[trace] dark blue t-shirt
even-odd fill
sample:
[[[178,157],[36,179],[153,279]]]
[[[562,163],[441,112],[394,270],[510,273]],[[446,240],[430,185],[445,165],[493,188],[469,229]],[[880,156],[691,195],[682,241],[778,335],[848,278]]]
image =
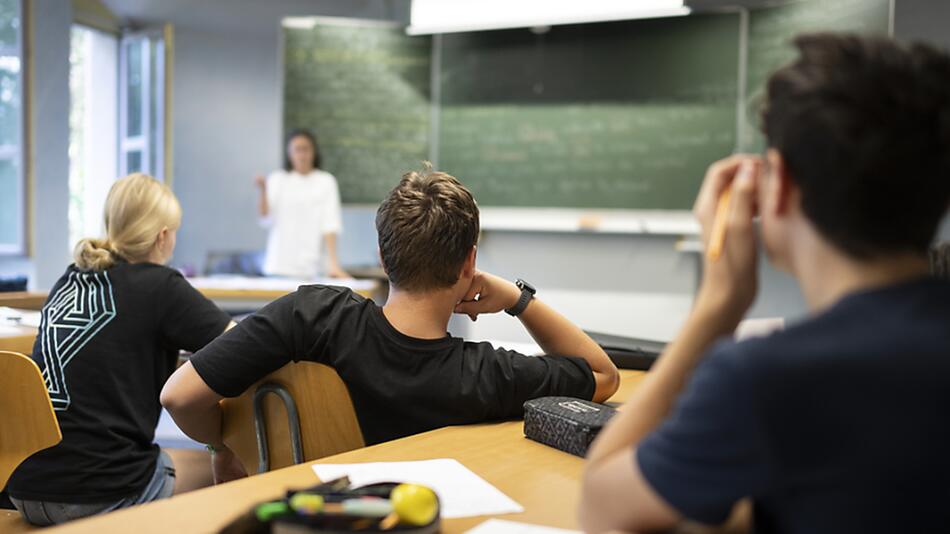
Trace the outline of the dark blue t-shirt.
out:
[[[640,444],[636,458],[644,476],[663,499],[689,519],[706,523],[724,522],[735,502],[745,496],[753,498],[755,533],[840,533],[950,532],[950,282],[927,279],[849,295],[823,313],[774,335],[738,343],[718,343],[696,370],[670,417]]]

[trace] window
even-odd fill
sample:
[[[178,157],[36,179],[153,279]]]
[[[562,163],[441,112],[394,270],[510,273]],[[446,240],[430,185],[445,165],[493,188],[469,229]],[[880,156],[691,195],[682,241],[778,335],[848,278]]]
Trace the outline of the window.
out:
[[[102,210],[109,189],[117,177],[117,100],[118,39],[115,35],[80,25],[73,25],[71,32],[70,69],[70,131],[69,154],[70,161],[69,182],[69,242],[71,246],[84,237],[95,237],[103,234]]]
[[[164,102],[165,44],[161,32],[126,34],[122,39],[120,50],[119,87],[119,129],[120,133],[119,150],[119,174],[124,175],[135,172],[150,174],[160,180],[165,180],[164,157]]]
[[[26,211],[23,148],[24,131],[23,124],[23,71],[21,58],[22,44],[22,8],[20,0],[0,0],[0,254],[26,254]]]
[[[80,238],[103,235],[102,211],[109,189],[116,178],[135,172],[144,172],[164,181],[165,41],[163,31],[136,32],[122,35],[101,31],[82,24],[74,24],[71,35],[70,68],[70,168],[69,243],[76,243]]]

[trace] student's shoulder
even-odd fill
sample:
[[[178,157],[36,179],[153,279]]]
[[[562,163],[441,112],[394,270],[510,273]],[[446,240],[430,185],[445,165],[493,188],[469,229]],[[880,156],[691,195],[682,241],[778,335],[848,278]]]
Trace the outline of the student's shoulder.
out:
[[[329,284],[306,284],[298,287],[296,294],[301,297],[332,298],[340,298],[361,303],[367,300],[366,298],[346,286]]]
[[[176,269],[163,265],[148,262],[134,263],[123,263],[116,264],[116,265],[106,271],[116,276],[126,276],[131,277],[140,283],[145,280],[149,281],[177,284],[184,282],[188,283],[183,274]]]
[[[839,346],[846,341],[833,335],[829,336],[829,330],[835,330],[836,324],[844,330],[848,329],[836,317],[800,321],[767,335],[754,337],[742,340],[724,339],[714,344],[707,354],[706,359],[710,360],[709,364],[722,372],[734,375],[740,380],[758,384],[768,384],[774,381],[787,381],[800,374],[808,374],[815,368],[827,363],[829,352],[834,352],[834,346]]]
[[[481,365],[499,365],[506,367],[513,365],[531,365],[534,360],[541,362],[553,358],[545,355],[527,354],[520,351],[507,348],[504,343],[498,344],[487,341],[464,341],[458,338],[462,348],[462,354],[467,362],[477,362]]]
[[[292,302],[295,309],[305,311],[309,310],[316,311],[321,311],[329,309],[340,309],[354,307],[364,307],[372,302],[355,292],[349,287],[326,284],[309,284],[300,286],[295,292],[288,296]]]
[[[462,346],[464,353],[468,355],[477,355],[493,357],[515,357],[526,356],[517,351],[507,349],[502,346],[496,347],[492,342],[486,341],[463,341]]]

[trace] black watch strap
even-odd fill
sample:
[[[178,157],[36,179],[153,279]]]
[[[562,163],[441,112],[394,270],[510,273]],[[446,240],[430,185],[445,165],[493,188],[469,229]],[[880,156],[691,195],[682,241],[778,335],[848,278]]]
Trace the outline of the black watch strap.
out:
[[[505,310],[504,311],[511,316],[516,317],[522,313],[527,307],[531,300],[533,299],[536,292],[535,288],[528,283],[520,279],[515,282],[521,290],[521,294],[517,303],[512,307]]]

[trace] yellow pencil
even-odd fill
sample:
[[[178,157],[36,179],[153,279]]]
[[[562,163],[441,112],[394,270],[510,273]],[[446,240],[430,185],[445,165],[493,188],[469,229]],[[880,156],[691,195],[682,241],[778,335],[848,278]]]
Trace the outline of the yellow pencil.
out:
[[[720,257],[724,243],[729,212],[730,203],[732,188],[731,184],[720,195],[718,202],[709,245],[707,252],[707,259],[710,261],[716,261]]]

